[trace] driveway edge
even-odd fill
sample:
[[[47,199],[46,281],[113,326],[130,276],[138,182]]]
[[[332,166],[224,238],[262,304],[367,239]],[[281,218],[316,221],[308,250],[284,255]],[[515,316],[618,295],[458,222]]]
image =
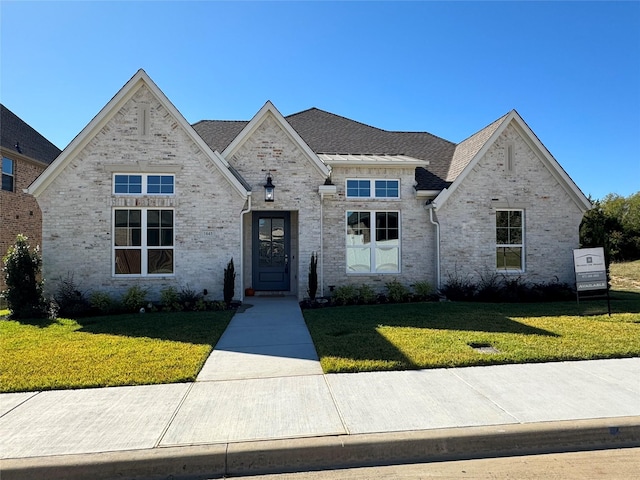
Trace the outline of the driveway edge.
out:
[[[37,478],[76,480],[90,478],[98,480],[123,479],[196,479],[342,468],[505,456],[633,447],[640,447],[640,416],[457,428],[370,434],[346,435],[208,445],[167,447],[154,449],[0,460],[1,480],[17,480]]]

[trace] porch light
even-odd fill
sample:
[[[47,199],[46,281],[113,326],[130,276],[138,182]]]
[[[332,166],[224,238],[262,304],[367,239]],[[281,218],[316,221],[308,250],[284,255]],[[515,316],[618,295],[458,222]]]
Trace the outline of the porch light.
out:
[[[269,172],[266,180],[266,184],[264,185],[265,191],[265,202],[273,202],[274,200],[274,193],[275,187],[272,182],[272,178]]]

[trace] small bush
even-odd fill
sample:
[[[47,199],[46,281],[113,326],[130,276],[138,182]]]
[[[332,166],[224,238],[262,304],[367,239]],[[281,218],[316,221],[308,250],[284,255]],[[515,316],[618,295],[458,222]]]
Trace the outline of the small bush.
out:
[[[80,291],[75,281],[73,273],[69,272],[65,278],[60,278],[58,284],[54,299],[57,305],[57,315],[64,317],[68,317],[72,318],[84,316],[89,314],[91,305],[84,292]]]
[[[425,281],[418,281],[413,286],[414,294],[417,300],[423,301],[429,299],[433,292],[433,287],[429,282]]]
[[[187,286],[182,288],[178,296],[178,301],[186,311],[192,310],[196,310],[196,306],[201,297],[197,292],[187,285]]]
[[[476,300],[486,302],[495,302],[500,301],[502,294],[502,285],[499,276],[494,272],[487,272],[489,271],[480,274],[480,281],[477,286],[476,291],[474,295]]]
[[[42,261],[37,247],[31,251],[26,236],[19,234],[16,238],[16,243],[10,247],[3,259],[4,265],[3,271],[5,276],[6,289],[3,295],[6,300],[12,318],[46,318],[48,314],[48,306],[43,296],[42,282],[38,280]]]
[[[136,285],[129,288],[123,296],[122,300],[122,304],[125,309],[130,312],[138,312],[141,308],[146,307],[147,303],[146,298],[149,290]]]
[[[116,305],[112,297],[108,294],[104,292],[95,291],[90,294],[89,299],[89,304],[93,310],[105,315],[111,313],[116,309]]]
[[[311,256],[310,263],[308,278],[308,291],[309,297],[311,301],[315,300],[318,285],[317,268],[317,256],[314,251]]]
[[[362,284],[358,289],[357,295],[360,303],[367,304],[372,304],[376,302],[377,295],[376,294],[372,287],[366,284]]]
[[[165,288],[160,291],[160,297],[162,309],[169,312],[182,311],[183,307],[180,302],[178,291],[175,287],[170,286]]]
[[[224,301],[228,308],[231,303],[234,296],[235,290],[235,279],[236,277],[233,259],[232,257],[227,266],[224,270],[223,287],[223,293]]]
[[[390,302],[395,303],[399,303],[406,302],[409,298],[411,294],[409,289],[397,280],[393,280],[385,284],[387,291],[387,296]]]
[[[451,300],[456,301],[468,301],[473,299],[476,291],[476,289],[469,278],[463,278],[455,274],[448,276],[448,279],[441,289],[441,293]]]
[[[333,293],[332,298],[333,302],[337,305],[348,305],[355,304],[357,300],[358,296],[358,291],[356,287],[352,285],[345,285],[336,287]]]

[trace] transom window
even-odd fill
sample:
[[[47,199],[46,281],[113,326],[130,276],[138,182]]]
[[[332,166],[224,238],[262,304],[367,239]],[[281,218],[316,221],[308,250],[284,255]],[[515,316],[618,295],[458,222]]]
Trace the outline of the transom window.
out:
[[[515,271],[520,272],[524,270],[524,210],[498,210],[496,213],[496,269],[506,271]]]
[[[371,179],[346,179],[346,194],[347,198],[399,198],[399,180]]]
[[[2,157],[2,190],[13,192],[14,190],[15,179],[14,170],[14,161],[11,159]]]
[[[400,273],[400,242],[399,211],[347,211],[346,226],[346,273]]]
[[[114,272],[115,276],[124,275],[146,276],[151,275],[170,275],[174,273],[174,211],[169,209],[115,209],[114,214],[114,257]]]
[[[114,194],[127,194],[134,195],[138,194],[161,195],[170,195],[174,194],[174,186],[175,180],[174,175],[131,174],[130,174],[114,174]]]

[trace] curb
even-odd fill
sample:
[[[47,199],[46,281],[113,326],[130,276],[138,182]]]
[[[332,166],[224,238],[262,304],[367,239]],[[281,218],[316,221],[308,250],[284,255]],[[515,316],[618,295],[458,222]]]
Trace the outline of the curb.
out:
[[[168,447],[141,450],[1,460],[0,469],[3,480],[17,480],[38,478],[76,480],[91,478],[97,480],[124,479],[203,479],[236,476],[370,466],[563,452],[571,451],[636,447],[640,446],[640,416],[614,418],[472,427],[357,435],[347,435],[192,446]]]

